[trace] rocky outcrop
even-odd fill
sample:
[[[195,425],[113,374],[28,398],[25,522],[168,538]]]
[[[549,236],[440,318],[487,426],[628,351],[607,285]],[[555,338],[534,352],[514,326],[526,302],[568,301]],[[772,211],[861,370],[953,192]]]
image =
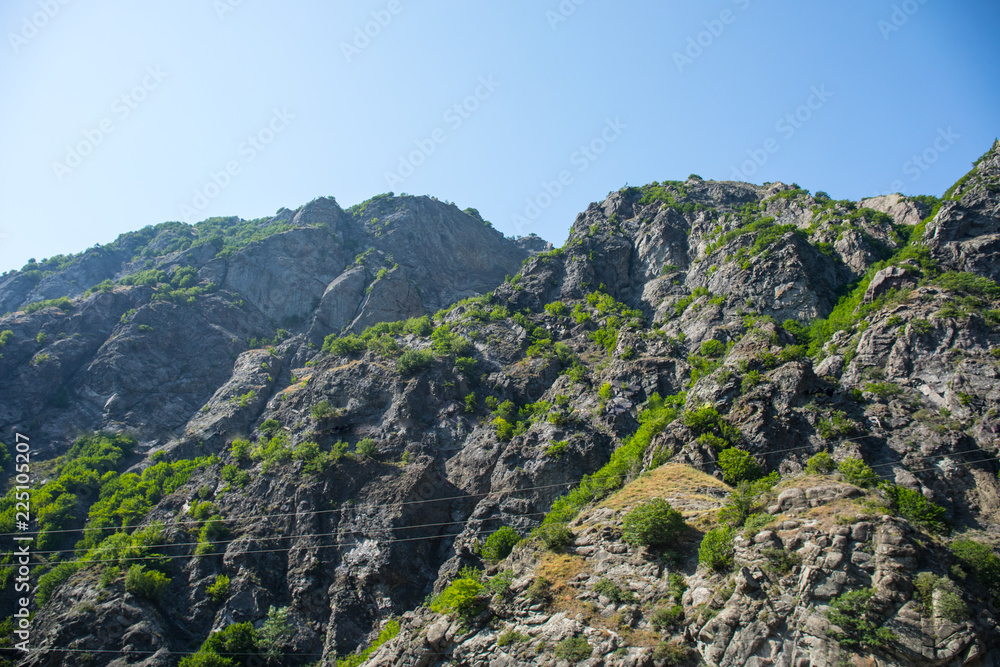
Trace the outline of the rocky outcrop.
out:
[[[992,148],[977,161],[973,169],[953,187],[950,198],[945,198],[936,216],[928,223],[926,235],[932,255],[956,270],[967,271],[995,279],[1000,278],[1000,264],[997,259],[1000,248],[1000,154],[1000,142],[996,142]]]
[[[474,217],[428,197],[383,197],[351,213],[343,211],[332,198],[319,198],[295,211],[284,209],[272,218],[251,223],[234,219],[201,227],[170,223],[123,236],[112,245],[89,250],[35,284],[39,270],[9,274],[0,285],[0,303],[15,311],[43,298],[73,297],[68,309],[49,308],[29,315],[14,313],[0,323],[14,334],[0,365],[8,397],[0,408],[0,437],[11,442],[13,431],[30,423],[42,424],[35,432],[45,436],[44,452],[54,452],[76,433],[108,428],[135,431],[151,448],[176,436],[223,383],[250,384],[235,361],[253,340],[274,340],[276,330],[306,334],[306,340],[318,346],[328,334],[431,312],[458,299],[486,292],[514,272],[528,253]],[[182,284],[170,277],[192,269],[195,273]],[[84,296],[84,292],[112,279],[95,294]],[[128,285],[137,281],[155,288]]]
[[[920,599],[913,584],[918,571],[946,577],[948,556],[924,542],[909,523],[870,512],[871,498],[862,490],[832,478],[798,477],[773,490],[767,525],[738,532],[733,542],[734,564],[721,573],[698,564],[697,538],[713,524],[707,520],[720,505],[725,486],[693,470],[669,464],[636,481],[569,524],[575,538],[564,554],[551,553],[537,539],[521,544],[512,556],[488,570],[486,576],[510,582],[488,600],[486,610],[470,623],[423,608],[403,615],[400,634],[371,656],[366,665],[551,665],[560,643],[583,637],[590,664],[652,667],[696,650],[706,663],[722,667],[776,664],[838,665],[854,651],[841,649],[834,637],[842,630],[828,620],[831,603],[846,591],[870,589],[883,626],[896,637],[877,651],[880,665],[969,663],[984,657],[982,638],[997,633],[997,622],[990,614],[965,613],[962,620],[950,620],[941,602]],[[624,515],[653,490],[699,528],[670,549],[669,556],[624,542],[620,528]]]

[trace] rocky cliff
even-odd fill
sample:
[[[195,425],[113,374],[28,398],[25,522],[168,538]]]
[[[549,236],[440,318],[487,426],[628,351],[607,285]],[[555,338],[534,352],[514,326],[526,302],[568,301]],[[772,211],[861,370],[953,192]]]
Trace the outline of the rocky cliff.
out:
[[[1000,493],[999,336],[1000,143],[942,198],[891,195],[852,203],[780,183],[760,185],[691,179],[617,190],[579,215],[564,246],[551,250],[536,239],[505,240],[475,213],[425,198],[382,196],[346,211],[327,198],[262,221],[215,219],[190,227],[168,222],[76,257],[31,264],[0,282],[3,381],[2,436],[27,433],[40,460],[33,497],[38,533],[31,655],[8,654],[25,664],[162,665],[186,664],[554,665],[993,664],[998,646]],[[13,498],[8,495],[0,516],[13,531]]]

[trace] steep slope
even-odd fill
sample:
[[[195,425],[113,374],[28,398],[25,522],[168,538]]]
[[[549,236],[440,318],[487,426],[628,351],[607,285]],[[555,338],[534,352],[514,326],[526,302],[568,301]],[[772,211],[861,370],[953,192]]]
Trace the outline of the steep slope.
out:
[[[384,195],[344,212],[332,198],[320,198],[293,212],[283,208],[275,217],[261,220],[211,219],[193,227],[173,222],[122,236],[116,242],[72,258],[58,258],[6,275],[0,283],[0,303],[15,311],[0,319],[0,330],[10,331],[0,362],[0,376],[8,393],[0,409],[0,437],[9,442],[15,429],[33,428],[43,455],[80,432],[101,429],[129,430],[148,443],[163,442],[184,426],[219,386],[232,377],[236,357],[249,348],[299,332],[316,345],[330,332],[431,312],[464,297],[489,291],[529,254],[487,226],[473,209],[469,214],[430,198]],[[23,283],[35,280],[35,287],[25,293]]]
[[[849,591],[877,592],[868,612],[897,637],[878,651],[889,664],[967,664],[985,656],[982,640],[998,632],[989,601],[977,599],[972,610],[941,583],[957,558],[904,520],[886,515],[877,494],[823,475],[797,475],[785,480],[769,494],[772,505],[763,519],[731,536],[727,546],[729,563],[714,569],[699,563],[699,542],[718,528],[715,518],[728,486],[692,468],[670,463],[644,474],[569,523],[573,539],[556,553],[537,540],[520,544],[509,558],[483,572],[465,573],[466,581],[482,581],[479,604],[443,614],[424,608],[404,615],[398,635],[372,654],[367,666],[452,664],[504,666],[560,664],[559,659],[608,666],[694,663],[696,645],[706,663],[723,666],[785,664],[836,665],[856,652],[832,639],[838,630],[829,617],[830,603]],[[632,510],[653,498],[663,498],[682,513],[688,525],[666,550],[630,543],[622,528]],[[934,600],[921,589],[935,576],[940,593]],[[765,496],[756,509],[764,510]]]
[[[998,645],[992,569],[1000,507],[997,373],[1000,344],[1000,288],[974,250],[996,233],[997,144],[946,200],[892,196],[848,203],[779,183],[760,186],[691,179],[616,191],[579,215],[563,248],[533,255],[499,238],[525,265],[486,296],[465,298],[426,318],[411,303],[442,305],[498,274],[425,261],[446,250],[449,224],[406,241],[408,212],[448,208],[423,200],[380,198],[345,214],[363,225],[298,230],[349,242],[363,231],[373,248],[355,267],[315,283],[319,301],[288,333],[241,351],[203,386],[185,418],[155,442],[79,445],[45,470],[51,484],[37,502],[78,509],[77,524],[52,510],[44,521],[46,550],[78,548],[83,562],[47,573],[32,628],[42,648],[24,664],[74,663],[74,651],[91,653],[91,664],[171,665],[193,651],[203,660],[284,664],[360,664],[551,664],[587,653],[592,664],[651,665],[698,654],[710,664],[835,663],[853,653],[886,665],[989,664]],[[624,512],[654,497],[674,503],[691,527],[668,560],[619,539]],[[226,236],[201,268],[231,286],[263,321],[286,303],[272,289],[241,282],[286,260],[254,260],[255,244],[226,252]],[[472,615],[455,612],[454,582],[476,592],[484,542],[503,526],[526,536],[541,524],[540,532],[500,567],[513,570],[512,597],[471,596]],[[62,315],[51,308],[13,317],[21,324],[71,320],[100,303],[142,303],[143,292],[182,290],[183,273],[175,286],[113,287]],[[893,636],[838,626],[828,615],[844,607]],[[730,558],[698,561],[697,547],[706,534],[734,549]],[[950,245],[934,241],[958,212],[978,218]],[[161,299],[136,309],[191,308],[220,297],[213,291],[184,306]],[[7,342],[28,355],[33,330],[25,328]],[[84,457],[107,476],[81,480],[77,461]],[[541,575],[557,583],[551,599],[532,585]],[[670,598],[680,608],[655,623],[652,614]],[[474,242],[462,254],[466,267],[484,261]],[[346,653],[398,633],[371,655]],[[76,380],[67,380],[71,404],[82,392]],[[469,211],[476,233],[496,236]],[[134,409],[135,421],[165,409]],[[84,344],[69,333],[56,344]],[[857,586],[867,598],[843,597]]]

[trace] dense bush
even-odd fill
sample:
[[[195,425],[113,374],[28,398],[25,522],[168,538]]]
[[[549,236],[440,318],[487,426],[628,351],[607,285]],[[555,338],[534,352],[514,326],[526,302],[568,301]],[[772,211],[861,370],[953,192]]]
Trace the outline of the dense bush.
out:
[[[802,557],[796,552],[790,551],[780,548],[767,548],[762,551],[762,555],[768,560],[768,564],[764,567],[770,571],[780,576],[786,575],[802,563]]]
[[[591,656],[592,649],[585,637],[568,637],[559,642],[555,648],[554,655],[559,660],[565,660],[574,664]]]
[[[358,653],[342,658],[337,659],[336,663],[336,667],[359,667],[381,646],[398,635],[400,630],[400,625],[399,621],[395,619],[390,619],[382,629],[374,642]]]
[[[704,536],[698,551],[699,563],[712,570],[721,571],[728,570],[732,565],[734,549],[733,544],[733,529],[728,526],[719,526],[707,532]]]
[[[654,629],[658,632],[668,628],[680,625],[684,620],[685,614],[682,606],[675,604],[668,607],[660,608],[654,611],[650,621]]]
[[[842,460],[838,466],[838,471],[848,483],[864,488],[875,486],[880,480],[879,476],[861,459],[854,457],[849,457]]]
[[[922,493],[909,488],[889,483],[884,483],[881,488],[889,500],[892,508],[905,518],[917,525],[934,532],[945,533],[948,529],[944,508],[928,500]]]
[[[1000,601],[1000,558],[990,545],[967,538],[957,540],[950,545],[950,549],[959,561],[963,569],[976,578],[982,586],[986,588],[999,603]]]
[[[530,641],[531,637],[528,635],[513,630],[509,630],[501,634],[497,639],[497,646],[502,648],[517,643],[524,643]]]
[[[954,623],[962,622],[968,618],[969,610],[955,584],[946,577],[939,577],[929,572],[921,572],[913,580],[915,592],[915,598],[920,601],[922,613],[932,617],[936,615],[946,618]],[[935,603],[935,591],[937,595],[937,602]]]
[[[432,348],[435,353],[444,356],[452,356],[459,357],[466,356],[473,351],[474,347],[472,343],[468,339],[452,330],[450,325],[446,324],[438,327],[432,332],[431,337],[433,341]]]
[[[44,300],[32,303],[24,307],[23,311],[27,314],[31,314],[39,310],[50,307],[55,307],[65,311],[70,311],[74,307],[68,297],[61,297],[54,299]]]
[[[397,361],[397,371],[403,375],[410,375],[418,372],[430,366],[434,361],[434,354],[428,350],[408,350],[401,355]]]
[[[315,420],[320,421],[327,419],[333,416],[334,412],[331,405],[328,400],[323,400],[313,406],[310,411],[311,415]]]
[[[155,602],[166,592],[171,580],[158,570],[146,570],[144,565],[136,564],[130,567],[125,579],[125,590],[133,594]]]
[[[260,664],[258,645],[258,635],[251,622],[229,624],[223,629],[208,636],[197,653],[181,659],[177,667],[247,667]]]
[[[216,516],[211,518],[205,522],[200,531],[197,545],[195,553],[198,555],[212,555],[223,552],[225,548],[220,544],[229,534],[229,530],[224,521],[221,517]]]
[[[230,586],[230,580],[228,576],[220,574],[216,576],[214,582],[206,588],[206,592],[215,603],[220,603],[226,600],[229,594]]]
[[[753,481],[760,478],[763,473],[760,466],[752,456],[744,450],[734,447],[723,450],[719,453],[718,460],[719,465],[723,472],[726,483],[734,485],[744,481]]]
[[[242,470],[235,464],[224,465],[221,471],[221,476],[224,481],[238,488],[243,488],[250,482],[250,476],[248,471]]]
[[[808,459],[806,465],[806,473],[812,475],[823,475],[830,474],[837,466],[828,452],[819,452]]]
[[[681,418],[682,423],[690,429],[697,436],[712,434],[731,444],[738,442],[740,436],[738,429],[722,417],[714,406],[706,405],[700,408],[685,411]]]
[[[680,512],[673,508],[664,499],[655,499],[637,506],[625,516],[622,524],[623,540],[635,546],[662,547],[677,541],[686,529],[686,525]]]
[[[255,444],[251,449],[250,454],[252,460],[262,462],[261,471],[267,473],[275,463],[284,462],[290,460],[292,456],[292,450],[289,443],[288,434],[284,433],[281,433],[269,439],[262,439]]]
[[[565,523],[549,523],[541,525],[537,530],[536,533],[547,549],[558,553],[563,551],[573,543],[574,537],[572,532]]]
[[[358,442],[355,449],[356,455],[360,457],[373,459],[377,457],[378,451],[378,447],[375,441],[371,438],[364,438]]]
[[[66,581],[79,569],[78,564],[67,562],[58,564],[51,570],[42,575],[38,579],[38,586],[36,592],[36,601],[39,606],[44,605],[51,596],[54,591]]]
[[[480,550],[482,557],[489,561],[496,562],[503,560],[509,555],[515,545],[521,541],[521,536],[512,528],[507,526],[503,526],[488,537]]]
[[[828,630],[829,635],[845,648],[862,648],[868,650],[883,648],[897,638],[892,632],[883,626],[884,620],[875,610],[875,606],[872,601],[875,593],[873,588],[864,588],[846,592],[831,600],[830,608],[826,613],[827,619],[843,632]]]
[[[594,586],[594,592],[609,599],[615,604],[635,604],[638,600],[633,592],[622,588],[609,579],[605,578],[601,578]]]
[[[658,663],[664,667],[675,667],[686,663],[691,658],[691,650],[679,641],[664,641],[659,643],[653,652],[653,657]]]
[[[993,299],[1000,298],[1000,285],[991,279],[964,272],[945,272],[934,281],[943,288],[980,297]]]
[[[333,334],[325,338],[322,350],[325,353],[337,356],[352,356],[365,350],[367,346],[365,342],[357,334],[349,334],[342,337]]]
[[[467,620],[469,620],[479,614],[485,606],[486,601],[479,596],[485,588],[475,571],[463,570],[458,578],[453,581],[433,599],[430,605],[431,609],[438,613],[456,613]]]
[[[584,476],[579,486],[555,501],[543,521],[543,527],[548,524],[564,524],[573,519],[583,506],[601,498],[624,485],[628,477],[638,471],[642,464],[642,459],[654,437],[679,416],[679,408],[684,402],[686,394],[682,393],[664,399],[654,393],[649,399],[645,408],[639,414],[640,426],[634,435],[612,453],[611,460],[594,474]]]
[[[231,452],[235,461],[238,463],[243,464],[249,463],[250,459],[251,442],[245,439],[237,438],[231,444]]]
[[[760,498],[767,486],[744,480],[739,482],[726,499],[726,504],[720,509],[718,517],[720,522],[736,528],[744,526],[748,519],[761,509]]]

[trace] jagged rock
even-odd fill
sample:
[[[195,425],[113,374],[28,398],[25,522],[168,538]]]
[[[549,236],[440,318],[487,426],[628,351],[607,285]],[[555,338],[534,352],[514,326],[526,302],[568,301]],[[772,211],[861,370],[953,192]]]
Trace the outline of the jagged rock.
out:
[[[899,289],[907,285],[915,285],[916,281],[910,277],[909,273],[905,269],[895,266],[891,266],[879,271],[874,275],[865,292],[864,299],[865,303],[870,303],[886,292],[891,289]]]

